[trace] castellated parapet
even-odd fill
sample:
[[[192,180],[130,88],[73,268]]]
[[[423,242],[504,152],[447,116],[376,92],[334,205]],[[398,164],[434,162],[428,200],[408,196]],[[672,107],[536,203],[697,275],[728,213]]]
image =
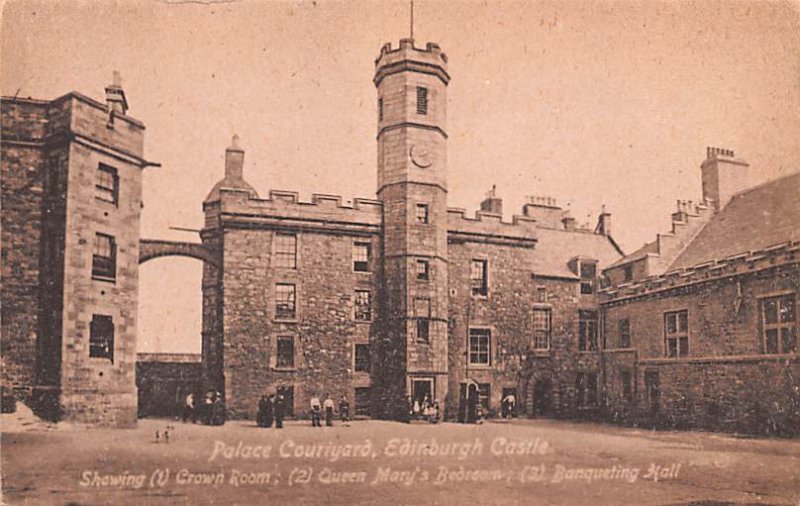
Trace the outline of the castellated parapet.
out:
[[[473,218],[468,217],[465,210],[461,208],[448,208],[448,242],[473,242],[534,248],[537,240],[536,227],[536,219],[521,215],[514,215],[511,222],[503,222],[502,215],[478,210]]]
[[[304,231],[364,233],[368,234],[379,233],[382,217],[382,205],[380,201],[362,198],[354,198],[351,205],[343,204],[342,196],[323,194],[313,194],[310,202],[300,200],[297,192],[281,190],[270,190],[268,199],[252,198],[247,190],[221,188],[219,201],[204,204],[207,218],[206,227],[214,227],[223,224],[246,226],[267,226],[271,228],[300,230]]]
[[[430,66],[427,73],[434,73],[447,84],[450,79],[447,69],[448,58],[441,50],[438,44],[430,42],[426,44],[425,49],[415,47],[413,39],[401,39],[398,48],[392,48],[392,43],[386,43],[382,48],[379,57],[375,60],[376,74],[374,79],[377,86],[383,77],[382,70],[400,65],[405,66],[416,64],[424,66]]]

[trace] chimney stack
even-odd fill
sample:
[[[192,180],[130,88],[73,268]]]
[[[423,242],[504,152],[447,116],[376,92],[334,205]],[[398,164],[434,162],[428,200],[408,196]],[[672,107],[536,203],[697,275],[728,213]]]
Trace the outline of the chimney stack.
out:
[[[523,205],[523,215],[535,219],[538,226],[553,229],[560,229],[563,225],[561,220],[562,216],[562,209],[558,204],[556,198],[541,196],[528,196],[528,202]]]
[[[488,212],[502,216],[502,199],[496,197],[496,187],[497,186],[493,185],[491,190],[487,194],[485,199],[481,202],[480,206],[480,210],[484,212]]]
[[[128,109],[128,104],[125,97],[124,91],[121,84],[121,80],[119,72],[115,70],[113,73],[113,82],[105,88],[106,96],[106,102],[109,113],[113,113],[125,115]]]
[[[701,165],[702,188],[704,201],[711,201],[716,212],[721,210],[730,200],[733,195],[749,187],[749,165],[743,160],[735,158],[735,154],[733,150],[712,147],[708,147],[706,159]]]
[[[576,229],[576,219],[570,215],[569,211],[565,211],[563,215],[561,220],[563,225],[564,230],[572,231]]]
[[[609,236],[611,231],[611,214],[607,212],[605,205],[603,205],[601,212],[598,219],[597,225],[595,229],[595,233],[600,234],[605,236]]]
[[[239,136],[234,134],[231,142],[231,146],[226,149],[225,156],[225,179],[230,180],[243,180],[243,175],[244,155],[245,153],[243,149],[239,147]]]

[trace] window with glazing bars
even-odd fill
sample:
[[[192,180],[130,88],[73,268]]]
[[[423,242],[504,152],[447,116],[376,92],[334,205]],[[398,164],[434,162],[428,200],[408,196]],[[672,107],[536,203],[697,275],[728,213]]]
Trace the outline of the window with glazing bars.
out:
[[[297,235],[290,233],[275,233],[275,266],[279,268],[296,269],[297,267]]]
[[[296,288],[294,284],[276,284],[276,290],[275,313],[276,318],[295,318],[296,314]]]
[[[114,237],[106,234],[96,233],[92,261],[92,277],[107,279],[115,279],[116,275],[116,246]]]
[[[469,331],[469,354],[468,361],[470,365],[490,365],[491,332],[489,329],[477,328],[471,328]]]
[[[371,321],[371,292],[367,290],[357,290],[355,293],[355,312],[354,319],[360,321]]]
[[[790,353],[796,351],[797,345],[796,303],[794,294],[790,294],[762,299],[762,322],[765,353]]]

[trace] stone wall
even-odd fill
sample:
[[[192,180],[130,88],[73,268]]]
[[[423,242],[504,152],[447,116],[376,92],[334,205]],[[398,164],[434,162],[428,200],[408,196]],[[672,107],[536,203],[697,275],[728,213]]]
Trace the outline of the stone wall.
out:
[[[139,354],[136,366],[136,384],[138,392],[138,417],[159,416],[177,417],[181,416],[186,396],[193,391],[197,396],[204,388],[202,378],[201,359],[200,355],[182,354]]]
[[[574,416],[579,414],[574,398],[575,375],[577,371],[597,373],[599,369],[598,352],[578,352],[578,308],[597,308],[593,297],[579,296],[579,284],[574,280],[535,276],[529,264],[537,250],[520,247],[466,242],[450,244],[449,252],[450,308],[450,396],[447,406],[448,417],[456,418],[459,408],[460,384],[466,379],[491,385],[490,408],[499,413],[503,388],[517,388],[517,410],[518,414],[533,415],[535,404],[543,402],[547,405],[536,414],[548,416]],[[484,327],[492,330],[492,362],[490,367],[467,366],[468,331],[469,327]],[[551,316],[551,337],[549,350],[533,350],[533,312],[535,308],[549,309]],[[468,277],[471,259],[489,259],[489,293],[487,297],[472,296]],[[544,291],[543,299],[539,289]]]
[[[618,347],[618,323],[621,318],[630,320],[632,350],[613,350],[605,355],[606,371],[605,388],[609,411],[613,417],[641,424],[707,428],[762,433],[795,433],[800,421],[800,384],[797,379],[800,368],[797,350],[789,354],[767,355],[763,336],[761,298],[783,294],[800,294],[800,265],[794,263],[745,274],[671,288],[640,296],[606,302],[605,334],[609,349]],[[688,310],[689,352],[688,357],[666,358],[664,339],[664,312],[677,310]],[[622,399],[620,377],[622,369],[632,371],[634,382],[634,397],[629,401]],[[658,397],[654,402],[644,383],[647,373],[658,375]]]
[[[47,120],[47,104],[37,101],[25,101],[15,102],[4,99],[1,110],[3,143],[0,151],[2,174],[2,264],[0,289],[2,301],[2,338],[0,352],[2,359],[2,385],[26,390],[34,385],[36,374],[36,343],[39,330],[39,293],[42,220],[44,200],[45,171],[43,146],[35,143],[44,137]]]
[[[222,297],[224,329],[224,375],[226,400],[230,415],[235,418],[254,418],[260,395],[276,392],[277,387],[294,387],[294,413],[300,417],[307,411],[311,395],[331,394],[337,402],[344,394],[354,406],[354,387],[370,385],[369,373],[354,371],[354,347],[356,343],[369,344],[373,322],[358,322],[354,320],[354,297],[356,288],[373,291],[373,312],[376,307],[373,278],[375,272],[363,273],[353,271],[352,249],[354,239],[372,242],[373,266],[380,260],[375,255],[380,251],[378,237],[356,237],[344,234],[297,232],[297,269],[276,268],[273,263],[273,231],[268,229],[226,228],[224,232],[224,267]],[[294,283],[297,292],[296,317],[292,319],[279,319],[275,313],[275,283]],[[295,343],[294,368],[278,368],[276,340],[280,336],[293,336]]]
[[[98,136],[92,141],[116,143],[108,148],[74,141],[70,146],[65,246],[63,348],[61,379],[61,402],[65,418],[75,422],[121,426],[133,426],[136,419],[135,365],[136,361],[136,314],[138,303],[139,227],[141,207],[142,169],[139,162],[116,153],[115,149],[134,150],[131,155],[141,157],[141,127],[121,120],[113,129],[106,127],[105,108],[76,98],[72,99],[72,124],[80,133]],[[114,341],[113,360],[89,357],[90,324],[95,314],[112,316],[114,325]],[[95,279],[91,273],[96,232],[114,236],[116,244],[116,280]],[[96,170],[101,162],[117,169],[119,180],[118,204],[95,199]],[[92,127],[99,122],[103,129]],[[135,135],[129,133],[135,126]]]

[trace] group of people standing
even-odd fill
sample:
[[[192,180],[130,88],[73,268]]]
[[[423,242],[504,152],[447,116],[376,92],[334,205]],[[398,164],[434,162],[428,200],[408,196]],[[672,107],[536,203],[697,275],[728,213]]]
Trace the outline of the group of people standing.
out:
[[[421,402],[416,398],[410,405],[410,411],[411,419],[418,420],[422,419],[434,423],[438,423],[440,414],[439,402],[431,403],[427,393]]]
[[[283,394],[277,393],[278,394],[263,395],[259,401],[257,415],[257,425],[260,427],[272,427],[273,422],[276,428],[283,428],[283,423],[286,412],[286,401]],[[329,394],[325,396],[325,400],[322,403],[317,395],[313,395],[310,402],[310,414],[313,427],[321,427],[321,420],[324,412],[325,422],[325,426],[333,426],[335,403]],[[343,395],[339,404],[339,412],[343,423],[348,423],[350,420],[350,413],[349,402]]]
[[[325,399],[321,404],[319,397],[315,395],[310,399],[310,411],[312,427],[321,427],[321,416],[324,407],[325,426],[333,426],[334,412],[335,404],[330,395],[325,395]],[[339,402],[339,412],[343,423],[348,423],[350,419],[349,412],[349,403],[344,395]]]
[[[284,395],[280,392],[276,394],[263,395],[259,401],[257,415],[257,426],[268,428],[275,424],[275,428],[283,428],[283,423],[286,411],[286,401]]]
[[[209,425],[224,425],[226,414],[225,406],[220,393],[216,390],[210,389],[202,396],[202,400],[198,403],[194,392],[191,392],[186,396],[183,410],[182,419],[185,424],[190,419],[195,424],[198,420]]]

